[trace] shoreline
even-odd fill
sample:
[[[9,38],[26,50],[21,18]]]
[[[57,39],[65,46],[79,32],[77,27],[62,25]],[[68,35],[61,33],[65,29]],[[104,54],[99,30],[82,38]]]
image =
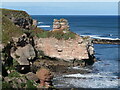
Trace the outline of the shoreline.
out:
[[[114,40],[102,39],[92,39],[94,44],[111,44],[116,45],[120,45],[120,40]]]

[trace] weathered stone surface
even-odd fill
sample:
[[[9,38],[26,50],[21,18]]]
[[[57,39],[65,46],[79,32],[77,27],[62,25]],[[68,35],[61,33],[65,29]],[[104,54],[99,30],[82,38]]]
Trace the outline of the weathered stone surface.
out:
[[[12,80],[8,77],[6,77],[5,76],[4,81],[8,82]]]
[[[54,19],[53,26],[53,31],[60,30],[69,30],[69,28],[68,21],[65,19],[59,19],[61,20]]]
[[[17,49],[16,50],[11,52],[11,56],[16,60],[17,60],[20,65],[29,65],[29,61],[27,60],[31,60],[35,58],[35,52],[33,47],[31,46],[33,45],[27,44],[26,46],[22,47],[17,47]]]
[[[21,46],[22,47],[23,47],[27,44],[29,44],[29,39],[26,34],[21,35],[23,36],[17,37],[12,37],[12,41],[13,41],[15,47]]]
[[[26,78],[29,80],[38,81],[39,79],[38,78],[34,73],[30,72],[26,74]]]
[[[33,24],[31,24],[35,27],[37,27],[38,22],[36,21],[38,20],[33,19]]]
[[[17,25],[22,28],[27,29],[31,29],[32,24],[33,22],[31,18],[14,18],[16,19],[12,22],[16,25]]]
[[[40,79],[40,86],[39,84],[38,88],[48,88],[53,85],[52,84],[51,80],[53,77],[53,76],[50,70],[45,68],[41,68],[40,70],[36,72],[37,77]]]
[[[39,38],[34,39],[35,46],[36,50],[42,50],[44,52],[45,56],[47,56],[51,58],[54,58],[67,61],[76,60],[90,59],[89,58],[89,54],[93,54],[94,51],[90,44],[91,44],[91,42],[85,41],[83,43],[83,39],[79,36],[78,35],[76,39],[60,40],[58,40],[54,38],[41,38],[37,39]]]

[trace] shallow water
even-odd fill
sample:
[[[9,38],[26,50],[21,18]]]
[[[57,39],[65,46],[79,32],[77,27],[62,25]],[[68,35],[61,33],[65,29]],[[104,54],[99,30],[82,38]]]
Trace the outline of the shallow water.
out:
[[[54,78],[54,85],[57,87],[61,87],[65,88],[66,87],[83,88],[118,88],[118,74],[119,76],[118,67],[119,65],[118,64],[120,59],[118,57],[118,45],[101,44],[95,44],[94,46],[96,54],[95,55],[98,60],[99,61],[95,62],[93,66],[80,68],[81,67],[75,67],[72,69],[79,69],[90,71],[90,73],[85,74],[81,74],[79,73],[66,75],[60,76]]]

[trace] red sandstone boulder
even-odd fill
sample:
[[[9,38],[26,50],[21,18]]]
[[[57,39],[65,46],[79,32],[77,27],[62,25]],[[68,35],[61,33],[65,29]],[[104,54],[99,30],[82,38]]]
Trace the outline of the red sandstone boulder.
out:
[[[44,88],[42,87],[46,88],[49,88],[52,84],[51,80],[53,77],[53,76],[49,69],[43,68],[40,69],[40,70],[36,72],[37,77],[40,79],[40,86],[39,84],[38,88]]]

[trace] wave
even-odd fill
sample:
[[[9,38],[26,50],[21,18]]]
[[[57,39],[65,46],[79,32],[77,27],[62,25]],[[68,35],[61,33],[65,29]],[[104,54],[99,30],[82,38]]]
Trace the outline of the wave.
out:
[[[94,39],[98,39],[111,40],[120,40],[119,38],[114,38],[106,37],[102,37],[99,35],[79,35],[82,36],[88,36]],[[113,34],[109,35],[112,36],[112,35]]]
[[[118,81],[118,80],[113,79],[115,80],[101,79],[97,80],[97,79],[92,80],[80,79],[72,79],[68,81],[70,84],[74,85],[74,87],[80,88],[78,87],[89,88],[118,88],[118,84],[119,86]]]
[[[66,79],[67,82],[75,86],[76,87],[92,88],[114,88],[118,87],[118,78],[117,80],[118,76],[103,75],[100,75],[99,73],[97,74],[82,74],[84,75],[80,74],[75,74],[65,75],[63,76],[68,78],[68,79]],[[71,77],[69,78],[67,77]]]
[[[70,67],[68,68],[72,69],[70,68],[75,69],[86,71],[92,72],[92,70],[86,67],[87,68],[82,68],[79,66],[75,66],[77,67]]]
[[[41,26],[36,26],[39,27],[52,27],[48,25],[39,25]]]
[[[43,22],[38,22],[38,24],[41,24],[45,22]]]
[[[63,75],[63,77],[74,77],[78,78],[76,77],[80,78],[78,77],[85,78],[96,78],[94,77],[103,78],[114,78],[115,79],[119,77],[117,76],[112,76],[104,75],[100,75],[99,73],[97,74],[73,74],[67,75]]]

